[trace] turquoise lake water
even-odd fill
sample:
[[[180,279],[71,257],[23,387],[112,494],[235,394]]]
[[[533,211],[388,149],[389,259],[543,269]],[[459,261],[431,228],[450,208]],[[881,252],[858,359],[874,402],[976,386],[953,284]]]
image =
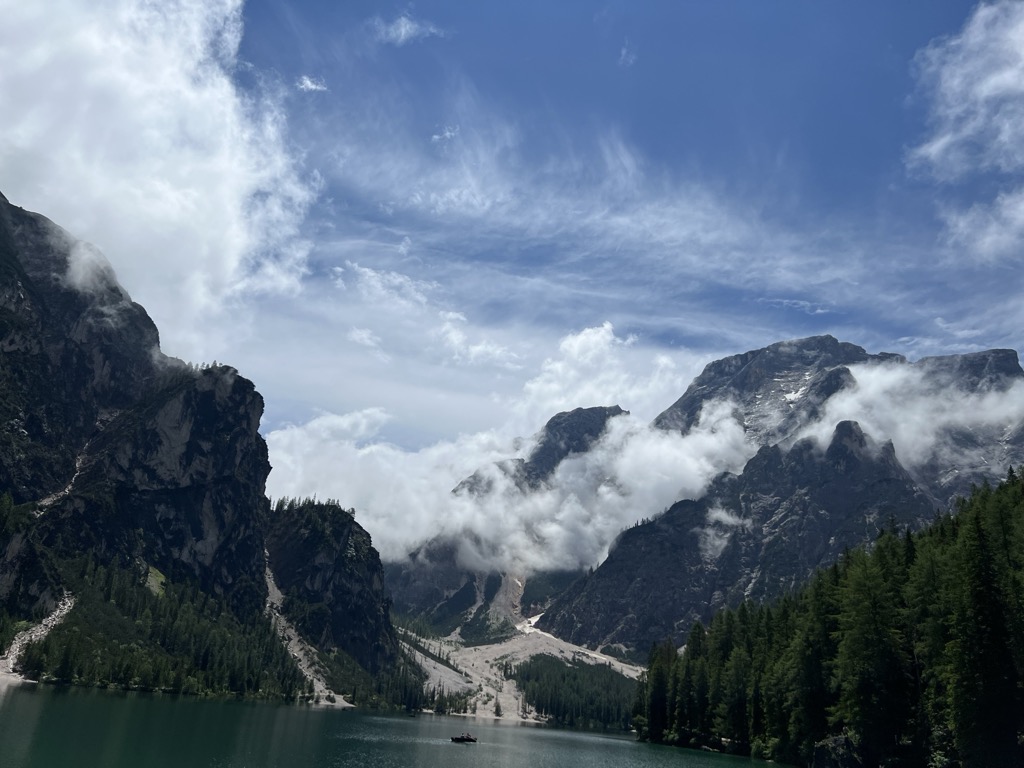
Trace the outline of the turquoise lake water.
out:
[[[402,768],[406,766],[441,766],[445,768],[694,768],[736,768],[767,763],[637,743],[629,738],[436,716],[382,716],[365,713],[294,706],[54,688],[46,686],[0,687],[0,765],[4,768],[90,768],[340,768]],[[477,744],[455,745],[449,738],[468,729],[480,740]]]

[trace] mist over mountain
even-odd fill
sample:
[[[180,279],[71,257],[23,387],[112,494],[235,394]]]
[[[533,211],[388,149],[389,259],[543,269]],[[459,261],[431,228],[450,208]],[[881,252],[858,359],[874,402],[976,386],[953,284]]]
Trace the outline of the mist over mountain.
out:
[[[641,652],[665,636],[680,643],[694,620],[707,620],[718,607],[778,596],[803,582],[816,569],[835,561],[844,550],[873,540],[883,528],[918,530],[976,484],[998,480],[1024,457],[1024,373],[1013,350],[995,350],[909,362],[892,354],[869,355],[862,349],[827,336],[780,343],[711,363],[674,405],[654,420],[658,428],[686,434],[708,403],[726,402],[757,451],[740,472],[720,474],[701,496],[678,501],[663,515],[622,533],[599,568],[563,594],[543,617],[541,625],[574,642]]]
[[[1024,456],[1024,373],[1013,350],[993,350],[910,362],[895,353],[870,354],[858,346],[824,336],[783,342],[710,363],[678,400],[647,425],[637,425],[628,414],[597,408],[560,413],[535,437],[522,457],[490,463],[458,485],[450,506],[473,504],[477,518],[462,508],[459,528],[439,529],[427,544],[387,568],[397,603],[425,615],[485,606],[482,576],[493,571],[529,585],[532,574],[600,566],[554,602],[540,624],[572,642],[638,651],[664,636],[682,637],[694,619],[706,619],[714,608],[748,598],[769,598],[797,585],[819,566],[833,562],[843,550],[873,539],[884,526],[918,529],[976,483],[998,479]],[[564,451],[541,483],[529,481],[529,468],[553,425],[572,424],[592,427],[576,451]],[[568,542],[601,542],[590,562],[567,550]],[[521,541],[504,536],[511,526],[530,523]],[[583,414],[607,416],[598,435]],[[510,557],[517,546],[533,556]]]

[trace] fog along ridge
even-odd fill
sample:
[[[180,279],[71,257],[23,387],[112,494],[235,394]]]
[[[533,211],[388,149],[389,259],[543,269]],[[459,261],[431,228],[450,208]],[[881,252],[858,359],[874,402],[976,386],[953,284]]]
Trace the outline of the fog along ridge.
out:
[[[650,642],[669,635],[680,641],[693,619],[709,617],[712,608],[748,597],[767,598],[802,581],[818,566],[832,562],[844,549],[873,539],[884,525],[919,528],[975,483],[999,478],[1024,455],[1024,373],[1013,350],[996,350],[910,362],[894,353],[870,354],[859,347],[825,336],[780,343],[710,363],[679,400],[648,425],[639,425],[617,407],[579,409],[556,416],[530,443],[525,455],[484,466],[458,486],[448,508],[473,505],[453,516],[460,528],[446,531],[387,570],[398,603],[423,614],[449,617],[456,608],[472,616],[488,603],[479,574],[501,571],[529,584],[532,574],[601,565],[556,601],[539,624],[574,642],[644,653]],[[541,480],[524,480],[538,450],[575,419],[580,438],[565,448]],[[567,578],[541,576],[540,608]],[[594,416],[602,416],[605,429],[594,437]]]
[[[896,354],[869,355],[862,349],[827,336],[782,343],[710,364],[677,402],[654,421],[658,428],[688,432],[708,402],[727,401],[758,451],[739,473],[720,474],[699,499],[678,501],[664,515],[622,533],[604,564],[562,596],[541,620],[541,625],[572,641],[644,653],[651,643],[669,636],[680,645],[693,620],[707,620],[717,607],[776,596],[802,583],[817,568],[835,561],[844,550],[875,539],[883,527],[920,529],[974,484],[999,479],[1024,456],[1024,376],[1015,351],[999,350],[922,360],[912,364]]]

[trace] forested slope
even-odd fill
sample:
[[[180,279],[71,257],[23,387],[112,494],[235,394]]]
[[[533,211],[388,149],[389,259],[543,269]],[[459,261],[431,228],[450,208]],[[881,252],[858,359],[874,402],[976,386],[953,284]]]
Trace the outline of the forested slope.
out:
[[[1024,481],[1013,470],[999,487],[983,486],[925,531],[912,536],[889,529],[869,548],[851,551],[798,592],[767,606],[744,605],[717,613],[708,627],[695,623],[682,654],[669,642],[653,650],[647,675],[639,692],[634,722],[643,739],[686,746],[704,746],[765,757],[792,764],[1010,767],[1024,764],[1020,740],[1024,725],[1021,691],[1024,678]],[[825,763],[827,755],[847,762]]]

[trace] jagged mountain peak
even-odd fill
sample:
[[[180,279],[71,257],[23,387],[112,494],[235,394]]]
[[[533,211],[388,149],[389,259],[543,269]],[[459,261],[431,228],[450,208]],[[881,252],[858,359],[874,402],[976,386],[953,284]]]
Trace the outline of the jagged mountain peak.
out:
[[[532,480],[543,481],[552,475],[561,461],[571,455],[587,451],[604,432],[610,419],[617,416],[629,414],[617,405],[606,407],[577,408],[570,411],[558,413],[547,422],[541,432],[540,437],[526,463],[527,476]]]
[[[526,492],[538,489],[554,475],[560,463],[570,456],[586,452],[597,442],[604,433],[611,418],[630,413],[617,405],[612,406],[582,407],[559,413],[549,419],[545,425],[535,437],[534,446],[527,458],[514,458],[501,461],[496,464],[497,469],[521,491]],[[452,489],[455,494],[468,493],[479,496],[491,493],[494,489],[494,481],[485,470],[479,470]]]
[[[687,432],[696,424],[703,406],[711,401],[724,400],[734,403],[734,412],[752,439],[761,444],[777,441],[795,424],[815,416],[824,401],[853,382],[847,366],[872,361],[904,360],[900,356],[888,354],[870,355],[861,347],[824,335],[780,342],[709,363],[679,400],[655,418],[653,425],[660,429]]]
[[[921,358],[914,364],[936,380],[937,384],[951,384],[962,390],[975,391],[1003,390],[1017,380],[1024,379],[1024,372],[1019,361],[1018,353],[1011,349],[991,349],[983,351],[962,354]]]

